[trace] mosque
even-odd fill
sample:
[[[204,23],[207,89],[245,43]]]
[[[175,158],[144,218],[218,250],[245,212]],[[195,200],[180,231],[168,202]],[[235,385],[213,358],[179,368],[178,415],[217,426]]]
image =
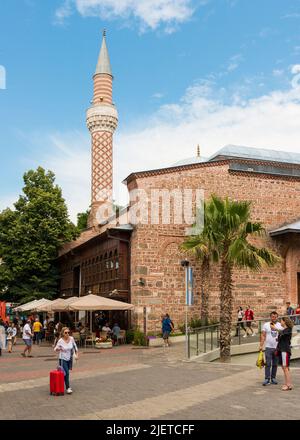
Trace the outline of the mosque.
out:
[[[252,220],[262,222],[268,231],[262,244],[269,247],[282,257],[282,263],[257,273],[246,270],[235,270],[234,275],[234,311],[240,305],[250,304],[257,316],[274,309],[284,312],[286,300],[296,305],[300,300],[300,154],[231,145],[227,145],[208,158],[201,158],[199,150],[196,156],[177,163],[169,167],[131,173],[123,182],[131,193],[152,197],[153,191],[158,190],[171,195],[171,199],[168,222],[161,213],[154,216],[147,201],[134,212],[144,221],[136,222],[129,214],[130,208],[135,207],[138,199],[130,202],[129,207],[113,211],[112,193],[113,185],[113,135],[118,123],[118,113],[112,99],[113,77],[104,32],[99,58],[93,79],[94,85],[93,102],[86,115],[87,126],[91,134],[91,211],[87,229],[83,231],[78,239],[61,247],[58,260],[60,271],[60,296],[65,297],[85,295],[91,293],[134,304],[136,312],[130,317],[123,313],[118,318],[123,329],[133,324],[142,327],[146,310],[148,330],[159,331],[161,313],[168,312],[177,326],[184,322],[185,310],[185,282],[184,271],[180,263],[184,256],[179,248],[186,235],[187,225],[178,214],[184,202],[180,197],[188,190],[194,205],[196,192],[200,189],[206,200],[213,193],[221,197],[228,196],[232,199],[252,201]],[[190,317],[199,317],[201,299],[200,284],[201,274],[200,265],[191,258],[190,262],[194,272],[194,304],[188,308]],[[219,317],[218,270],[214,270],[211,277],[209,316]],[[164,210],[164,201],[157,199],[155,206]]]

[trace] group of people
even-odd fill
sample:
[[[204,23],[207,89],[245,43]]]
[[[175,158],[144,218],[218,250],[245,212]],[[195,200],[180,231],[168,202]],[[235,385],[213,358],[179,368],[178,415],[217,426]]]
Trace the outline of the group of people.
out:
[[[240,334],[241,328],[244,332],[244,333],[243,337],[245,338],[250,335],[255,337],[255,333],[252,327],[252,324],[254,320],[254,313],[249,304],[244,312],[243,310],[244,309],[240,306],[238,310],[237,317],[237,323],[235,336],[239,336]]]
[[[277,385],[278,383],[276,379],[277,369],[278,365],[281,365],[283,370],[285,382],[282,388],[283,391],[292,390],[291,376],[289,367],[291,354],[291,345],[292,329],[294,325],[294,321],[289,317],[282,317],[279,323],[277,311],[273,311],[270,315],[270,322],[265,323],[262,329],[259,350],[262,351],[265,345],[265,356],[266,360],[265,369],[265,379],[262,386],[272,385],[270,384]]]
[[[111,339],[113,344],[113,345],[117,345],[121,330],[120,325],[116,322],[111,328],[108,321],[100,321],[99,319],[95,322],[97,322],[97,328],[96,335],[100,336],[101,332],[102,332],[106,333],[106,337]],[[87,324],[84,327],[80,321],[77,325],[77,331],[79,331],[81,340],[84,340],[84,338],[90,335],[90,330]],[[96,318],[97,320],[97,315]]]
[[[13,345],[17,344],[16,343],[17,329],[14,323],[15,322],[4,322],[1,318],[0,323],[0,357],[2,354],[2,349],[4,349],[7,347],[8,354],[12,352]]]

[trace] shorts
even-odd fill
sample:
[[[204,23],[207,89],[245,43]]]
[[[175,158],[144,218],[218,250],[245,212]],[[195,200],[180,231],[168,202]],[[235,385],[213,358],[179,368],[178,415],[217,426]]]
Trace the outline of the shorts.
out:
[[[251,328],[252,322],[253,321],[247,321],[246,324],[247,327],[250,328]]]
[[[281,365],[283,367],[289,367],[290,365],[290,360],[291,354],[287,352],[282,352],[278,351],[277,353],[279,360],[279,365]]]
[[[32,345],[32,340],[30,339],[23,339],[24,342],[27,347],[31,347]]]
[[[163,339],[168,339],[170,334],[170,331],[164,331],[163,334]]]

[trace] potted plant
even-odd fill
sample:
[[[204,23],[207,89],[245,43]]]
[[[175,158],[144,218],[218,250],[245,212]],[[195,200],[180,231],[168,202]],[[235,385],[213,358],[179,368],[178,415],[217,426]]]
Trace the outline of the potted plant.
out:
[[[95,348],[99,349],[104,348],[112,348],[112,340],[109,338],[100,337],[95,339]]]
[[[133,348],[148,348],[148,340],[143,332],[142,332],[138,329],[137,328],[134,332],[133,344]]]

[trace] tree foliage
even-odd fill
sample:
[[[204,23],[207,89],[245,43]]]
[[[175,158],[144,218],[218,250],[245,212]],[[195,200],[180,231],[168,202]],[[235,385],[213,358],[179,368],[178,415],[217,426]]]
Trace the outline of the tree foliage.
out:
[[[90,213],[90,209],[82,213],[78,213],[77,216],[77,229],[78,227],[79,231],[83,231],[83,230],[87,229],[88,225],[88,220]]]
[[[14,209],[6,209],[0,213],[0,256],[2,260],[0,267],[0,291],[2,291],[2,297],[13,301],[22,302],[33,299],[43,297],[51,298],[57,290],[58,273],[54,261],[57,256],[58,250],[64,243],[76,238],[78,230],[69,220],[67,209],[61,190],[55,183],[55,174],[40,167],[36,170],[30,170],[23,175],[24,182],[23,193],[14,205]]]
[[[204,228],[201,234],[189,237],[183,245],[184,249],[192,251],[202,263],[206,258],[211,262],[219,263],[220,273],[220,355],[221,361],[226,362],[230,360],[231,329],[232,321],[233,281],[233,272],[234,268],[247,268],[256,271],[260,270],[265,266],[273,266],[281,259],[268,248],[254,246],[248,239],[252,236],[261,236],[265,235],[265,230],[262,224],[258,222],[251,222],[251,202],[245,201],[235,201],[228,198],[222,199],[216,196],[212,195],[210,200],[205,204],[204,223]]]

